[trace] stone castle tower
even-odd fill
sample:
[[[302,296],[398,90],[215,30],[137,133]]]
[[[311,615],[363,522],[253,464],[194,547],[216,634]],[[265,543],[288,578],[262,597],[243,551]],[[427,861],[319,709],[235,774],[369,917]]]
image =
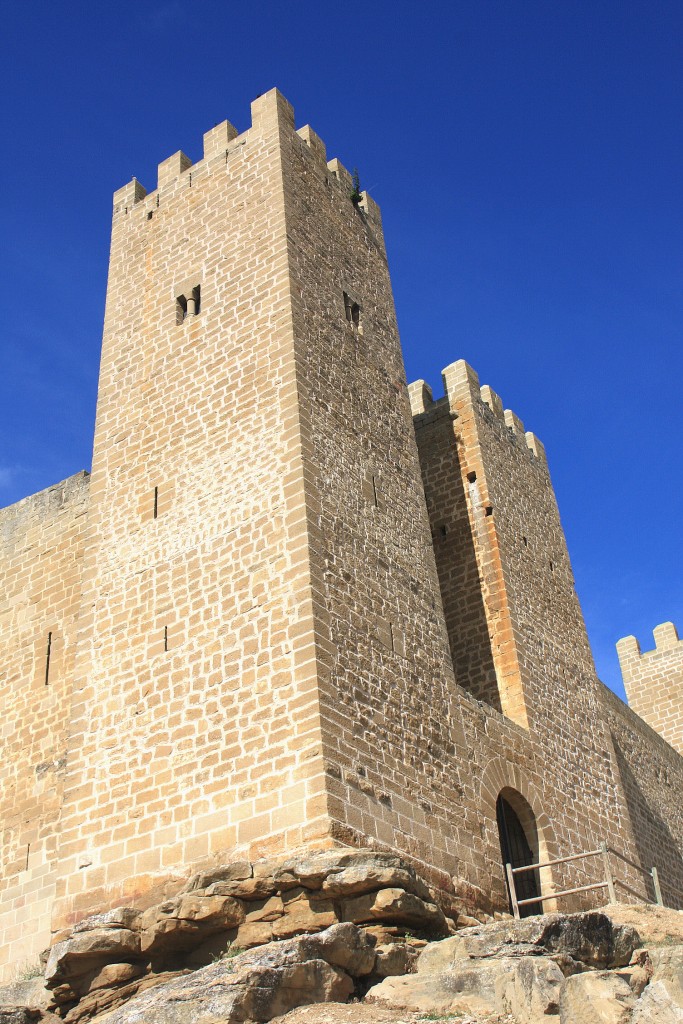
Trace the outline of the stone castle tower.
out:
[[[607,836],[633,861],[681,885],[683,760],[597,681],[542,445],[462,361],[444,370],[445,396],[435,402],[424,382],[406,386],[379,212],[369,195],[353,196],[350,176],[309,127],[295,131],[292,107],[274,90],[253,102],[251,127],[239,136],[227,121],[204,136],[204,160],[194,165],[180,152],[159,165],[158,189],[148,195],[136,180],[116,193],[92,474],[81,474],[0,513],[2,533],[5,753],[0,770],[3,838],[0,892],[0,966],[19,963],[47,945],[52,933],[93,911],[147,900],[172,876],[241,853],[270,857],[301,846],[373,846],[401,852],[446,893],[467,887],[507,905],[502,865],[506,813],[535,858],[592,848]],[[596,880],[593,868],[569,864],[543,871],[542,892]]]

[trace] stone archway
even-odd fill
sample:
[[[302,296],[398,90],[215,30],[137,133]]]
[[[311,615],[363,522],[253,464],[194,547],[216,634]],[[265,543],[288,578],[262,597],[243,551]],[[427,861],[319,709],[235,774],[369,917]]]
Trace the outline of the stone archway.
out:
[[[529,804],[516,790],[506,786],[498,796],[496,808],[501,857],[504,865],[510,864],[512,868],[520,868],[539,862],[539,842],[535,816]],[[520,873],[515,879],[515,888],[517,899],[521,901],[535,898],[541,895],[541,884],[538,870]],[[519,909],[520,916],[525,917],[544,912],[542,904],[523,904]]]
[[[547,804],[540,786],[530,781],[518,766],[500,758],[494,758],[488,764],[482,776],[480,792],[480,805],[484,816],[482,834],[486,844],[487,869],[502,899],[507,900],[508,892],[499,825],[499,797],[503,797],[512,812],[510,819],[514,828],[519,824],[518,840],[524,838],[529,848],[528,856],[533,858],[525,863],[547,862],[559,856],[550,819],[544,808]],[[553,868],[545,868],[535,874],[538,891],[528,895],[543,895],[553,890]],[[549,901],[542,905],[545,911],[556,909],[554,901]],[[525,912],[530,914],[543,912],[540,904]]]

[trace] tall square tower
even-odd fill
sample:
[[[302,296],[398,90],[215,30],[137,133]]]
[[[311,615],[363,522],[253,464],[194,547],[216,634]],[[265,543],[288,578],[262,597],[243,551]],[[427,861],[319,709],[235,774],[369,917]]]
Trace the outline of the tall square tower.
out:
[[[159,874],[238,850],[258,856],[302,845],[375,838],[391,843],[399,826],[426,855],[430,837],[417,803],[426,781],[416,739],[428,725],[415,721],[414,688],[433,694],[436,716],[440,690],[453,679],[378,209],[368,195],[354,196],[350,177],[308,127],[295,132],[292,108],[276,90],[253,103],[251,128],[240,136],[226,121],[205,136],[204,160],[194,165],[180,152],[159,165],[158,190],[148,195],[136,180],[116,193],[90,498],[88,533],[62,828],[56,924],[143,893]],[[351,771],[361,802],[343,779]],[[378,813],[364,812],[369,793]]]

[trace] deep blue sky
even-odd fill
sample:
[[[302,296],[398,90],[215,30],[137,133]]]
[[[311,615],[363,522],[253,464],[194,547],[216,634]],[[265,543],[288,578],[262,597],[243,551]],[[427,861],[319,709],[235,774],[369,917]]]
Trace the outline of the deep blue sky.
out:
[[[310,123],[348,168],[358,166],[362,181],[382,207],[409,380],[424,376],[440,395],[440,369],[463,357],[545,443],[599,673],[621,693],[614,641],[632,632],[650,649],[652,626],[671,618],[683,629],[681,467],[683,278],[682,239],[683,5],[671,0],[455,0],[451,3],[230,3],[211,0],[57,4],[26,0],[3,11],[2,104],[4,238],[0,250],[2,293],[2,374],[0,378],[0,504],[7,504],[89,466],[106,276],[112,192],[135,176],[154,189],[157,163],[180,148],[200,159],[202,133],[227,116],[240,131],[249,126],[249,101],[276,84],[294,104],[299,125]]]

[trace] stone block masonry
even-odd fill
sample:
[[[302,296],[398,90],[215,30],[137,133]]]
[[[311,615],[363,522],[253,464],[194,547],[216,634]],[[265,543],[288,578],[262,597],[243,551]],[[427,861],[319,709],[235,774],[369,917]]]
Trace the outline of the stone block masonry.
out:
[[[683,754],[683,640],[679,639],[675,624],[668,622],[659,625],[654,630],[655,649],[641,653],[640,645],[634,636],[625,637],[618,642],[617,649],[624,683],[630,707],[670,744],[678,753]]]
[[[49,943],[51,915],[56,883],[57,831],[66,775],[66,749],[77,635],[77,621],[82,601],[82,576],[88,508],[89,475],[82,472],[0,512],[0,563],[2,574],[0,593],[0,705],[2,709],[0,773],[0,970],[6,975],[14,965],[26,962]]]
[[[666,846],[669,878],[678,878],[683,825],[663,775],[677,779],[681,758],[642,723],[622,725],[596,677],[543,447],[462,360],[444,370],[444,396],[435,401],[425,383],[406,384],[379,210],[370,195],[355,196],[350,176],[309,126],[296,130],[290,104],[275,89],[253,102],[251,126],[240,135],[227,120],[204,136],[204,159],[193,165],[181,151],[163,161],[152,193],[136,180],[116,191],[92,470],[1,512],[3,590],[0,597],[4,751],[0,769],[3,879],[0,885],[1,969],[6,976],[45,947],[50,937],[91,914],[123,906],[142,911],[163,901],[189,874],[241,858],[281,857],[301,848],[367,847],[402,856],[453,901],[494,911],[508,908],[503,861],[512,855],[500,817],[502,800],[527,858],[543,859],[588,849],[607,837],[638,865]],[[541,892],[599,880],[600,866],[571,863],[540,872]],[[658,771],[645,774],[631,761],[655,750]]]

